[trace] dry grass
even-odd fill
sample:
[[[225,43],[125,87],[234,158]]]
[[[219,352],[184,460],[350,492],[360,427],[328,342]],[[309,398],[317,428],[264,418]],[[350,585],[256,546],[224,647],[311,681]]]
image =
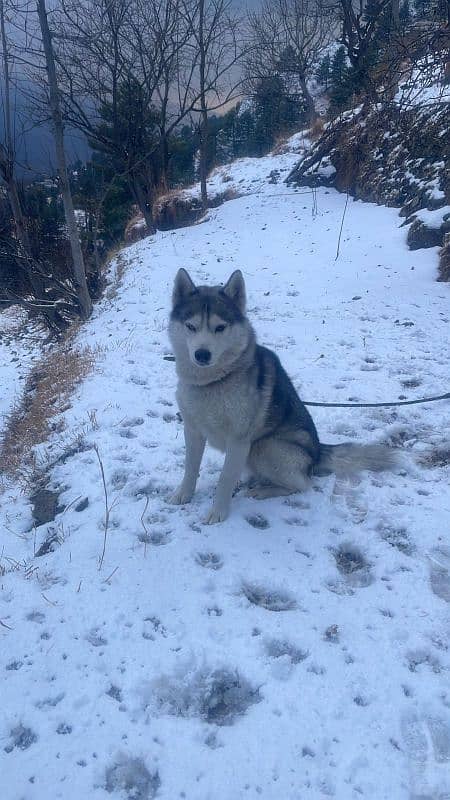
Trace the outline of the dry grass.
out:
[[[116,260],[116,265],[114,277],[109,284],[105,294],[106,299],[110,301],[116,298],[119,289],[122,284],[123,278],[126,270],[129,265],[129,261],[124,257],[123,246],[119,245],[108,252],[106,266],[109,266],[110,262],[114,259]]]
[[[284,154],[289,151],[287,143],[293,133],[292,131],[288,132],[283,131],[278,134],[275,138],[274,144],[270,152],[273,155],[280,155]]]
[[[317,117],[311,126],[309,132],[310,137],[313,142],[318,140],[321,136],[323,132],[325,123],[326,122],[325,118],[321,117]]]
[[[36,467],[33,447],[46,440],[51,432],[63,431],[63,420],[54,421],[54,417],[68,408],[69,399],[75,387],[93,368],[95,362],[94,353],[90,348],[76,346],[73,342],[75,330],[70,337],[47,352],[39,364],[34,367],[29,376],[21,398],[8,417],[4,434],[0,441],[0,460],[3,478],[22,479],[25,484],[29,483],[29,476],[35,473]]]

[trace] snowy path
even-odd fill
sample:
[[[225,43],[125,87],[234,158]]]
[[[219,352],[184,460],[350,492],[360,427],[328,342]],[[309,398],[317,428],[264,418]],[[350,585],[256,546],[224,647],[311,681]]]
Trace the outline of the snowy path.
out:
[[[402,409],[314,410],[323,441],[390,439],[405,450],[404,474],[361,477],[359,485],[335,487],[333,478],[316,480],[307,495],[259,502],[237,495],[229,521],[213,528],[201,525],[220,467],[220,456],[207,452],[196,497],[190,507],[170,507],[164,500],[180,479],[183,460],[182,428],[176,417],[174,368],[162,358],[169,350],[165,329],[173,276],[184,265],[198,282],[220,281],[240,267],[247,281],[250,314],[262,343],[275,348],[305,398],[341,401],[411,398],[448,390],[449,286],[435,282],[435,252],[408,252],[395,210],[349,202],[338,261],[334,256],[345,198],[335,192],[318,191],[316,215],[309,195],[292,197],[280,183],[266,186],[266,195],[239,198],[210,213],[208,223],[150,238],[124,251],[129,264],[117,300],[100,304],[80,340],[100,349],[97,371],[76,391],[71,409],[64,414],[65,432],[41,450],[57,460],[51,478],[67,510],[34,534],[29,506],[24,498],[5,496],[0,502],[2,554],[21,563],[0,580],[1,659],[2,700],[0,766],[3,800],[32,800],[98,798],[217,800],[307,800],[367,798],[374,800],[444,800],[450,797],[450,688],[449,405],[444,402]],[[98,570],[103,543],[104,500],[96,444],[107,479],[111,516],[103,568]],[[433,464],[413,465],[431,443],[441,449]],[[54,551],[33,560],[33,553],[54,532]]]

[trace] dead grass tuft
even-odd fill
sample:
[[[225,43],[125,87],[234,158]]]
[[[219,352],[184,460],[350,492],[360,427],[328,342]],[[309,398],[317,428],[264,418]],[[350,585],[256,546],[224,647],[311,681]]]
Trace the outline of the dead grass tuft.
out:
[[[109,266],[114,259],[116,262],[114,277],[111,281],[105,294],[105,297],[110,301],[114,300],[117,296],[118,291],[122,284],[124,275],[126,270],[129,265],[129,261],[124,256],[123,247],[118,245],[110,250],[108,253],[106,266]]]
[[[317,141],[321,136],[323,132],[325,123],[325,118],[321,117],[317,117],[312,124],[309,131],[309,135],[312,141]]]
[[[21,398],[9,416],[3,436],[0,440],[0,460],[2,475],[7,478],[22,478],[26,484],[30,481],[25,476],[35,474],[35,457],[32,448],[45,440],[51,432],[61,432],[64,427],[64,421],[53,419],[68,408],[68,401],[75,387],[93,368],[95,361],[94,352],[88,347],[80,347],[73,344],[73,333],[70,338],[57,345],[43,357],[40,363],[33,368],[29,376]]]

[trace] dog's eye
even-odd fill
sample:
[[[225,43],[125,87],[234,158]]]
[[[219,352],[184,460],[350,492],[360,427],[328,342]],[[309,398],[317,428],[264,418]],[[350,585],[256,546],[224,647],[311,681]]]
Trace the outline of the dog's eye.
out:
[[[187,329],[192,332],[196,332],[196,329],[194,325],[188,322],[186,324]]]
[[[223,332],[226,328],[227,327],[225,324],[221,324],[215,327],[215,333],[219,333]]]

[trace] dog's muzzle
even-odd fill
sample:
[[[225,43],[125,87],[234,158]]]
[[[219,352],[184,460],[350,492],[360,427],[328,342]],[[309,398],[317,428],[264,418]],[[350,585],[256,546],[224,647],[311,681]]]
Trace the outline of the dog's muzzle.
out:
[[[211,360],[211,352],[206,349],[197,349],[194,354],[196,362],[202,366],[205,366],[209,364]]]

